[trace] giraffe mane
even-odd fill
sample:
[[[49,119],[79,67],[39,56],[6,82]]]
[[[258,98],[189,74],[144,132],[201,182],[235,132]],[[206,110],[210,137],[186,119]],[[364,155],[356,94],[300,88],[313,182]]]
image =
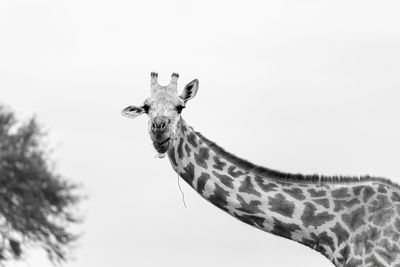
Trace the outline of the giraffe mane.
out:
[[[266,177],[277,180],[281,182],[293,182],[300,183],[327,184],[353,183],[369,181],[379,182],[393,186],[400,189],[400,185],[386,178],[380,177],[375,177],[367,175],[361,176],[330,176],[314,174],[287,173],[257,165],[254,164],[231,153],[205,137],[199,132],[195,132],[202,142],[203,142],[213,151],[218,155],[243,170],[264,177]]]

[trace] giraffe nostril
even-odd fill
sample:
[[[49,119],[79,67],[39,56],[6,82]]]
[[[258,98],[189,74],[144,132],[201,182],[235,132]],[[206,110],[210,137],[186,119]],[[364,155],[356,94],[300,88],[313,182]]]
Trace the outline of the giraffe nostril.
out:
[[[154,121],[156,122],[152,122],[151,126],[151,130],[154,131],[164,131],[166,129],[167,123],[164,121],[158,122]]]

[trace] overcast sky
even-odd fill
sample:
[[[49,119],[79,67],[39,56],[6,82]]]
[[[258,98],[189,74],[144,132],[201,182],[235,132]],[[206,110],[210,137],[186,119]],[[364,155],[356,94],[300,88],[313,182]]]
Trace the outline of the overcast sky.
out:
[[[230,151],[255,163],[288,172],[354,175],[366,174],[384,176],[400,182],[400,3],[396,1],[210,1],[173,1],[31,0],[0,0],[0,101],[14,109],[22,119],[35,114],[48,131],[54,159],[61,174],[83,185],[89,199],[82,208],[86,218],[81,228],[84,234],[75,253],[75,260],[65,264],[72,267],[155,266],[303,266],[314,267],[329,266],[329,262],[322,256],[306,247],[252,228],[227,215],[204,200],[192,188],[181,182],[188,208],[184,209],[176,177],[167,159],[157,159],[148,135],[146,116],[131,121],[120,115],[120,110],[129,104],[141,104],[149,94],[150,71],[158,71],[160,83],[168,83],[172,72],[180,72],[179,89],[196,77],[200,80],[200,91],[184,111],[183,116],[191,126]],[[50,266],[44,254],[34,252],[27,261],[12,266]]]

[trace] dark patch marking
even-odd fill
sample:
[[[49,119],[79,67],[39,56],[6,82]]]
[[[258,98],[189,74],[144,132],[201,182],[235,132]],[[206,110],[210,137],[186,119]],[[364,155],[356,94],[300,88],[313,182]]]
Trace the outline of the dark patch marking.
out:
[[[226,186],[233,189],[234,188],[233,186],[233,182],[234,180],[229,176],[222,174],[220,174],[213,170],[212,173],[215,176]]]
[[[348,193],[348,188],[342,187],[344,188],[341,188],[334,190],[331,192],[331,196],[334,198],[343,198],[350,197],[350,195]]]
[[[197,141],[197,139],[196,135],[192,132],[187,136],[187,140],[191,146],[192,145],[193,147],[197,147],[197,145],[198,145],[196,141]]]
[[[229,196],[229,192],[225,190],[217,184],[213,184],[215,185],[215,188],[213,194],[210,196],[209,196],[208,200],[216,206],[223,210],[227,212],[229,212],[227,205],[228,204],[227,197]]]
[[[331,220],[335,217],[333,214],[330,214],[326,211],[318,213],[316,213],[316,207],[311,203],[306,201],[305,206],[301,219],[305,227],[311,226],[318,227]]]
[[[353,207],[355,205],[360,203],[360,200],[356,198],[354,198],[350,200],[334,200],[334,212],[337,212],[342,210],[346,208]]]
[[[208,173],[204,173],[204,172],[198,177],[197,184],[197,191],[201,194],[203,193],[205,186],[207,182],[210,178],[210,175]]]
[[[186,142],[184,146],[187,156],[188,157],[190,157],[192,149],[190,147]]]
[[[330,248],[331,252],[334,252],[335,250],[334,242],[332,238],[325,232],[323,232],[319,234],[318,235],[314,233],[311,234],[311,237],[316,241],[317,245],[315,249],[325,255],[327,256],[331,253],[328,253],[327,248]]]
[[[362,190],[365,186],[355,186],[354,185],[353,190],[354,195],[358,196],[358,194],[359,196]]]
[[[391,203],[386,195],[378,195],[375,200],[370,204],[375,205],[380,208],[377,209],[385,208],[389,208],[391,207]],[[373,211],[375,210],[370,210]],[[377,202],[379,203],[376,203]]]
[[[343,222],[352,230],[354,231],[364,224],[365,208],[363,207],[361,207],[357,209],[348,214],[343,214],[342,217]]]
[[[367,202],[375,193],[372,187],[365,187],[364,190],[363,202]]]
[[[246,173],[236,168],[235,166],[231,165],[228,169],[227,171],[229,175],[230,175],[235,178],[240,176],[246,174]]]
[[[399,232],[400,232],[400,219],[398,218],[396,218],[395,221],[394,225],[396,230]]]
[[[285,192],[294,198],[301,201],[305,199],[306,198],[303,193],[303,191],[299,188],[292,188],[290,189],[283,189],[284,193]]]
[[[351,258],[345,265],[345,267],[358,267],[362,266],[362,260],[357,259],[353,258]]]
[[[392,192],[391,200],[395,202],[400,202],[400,194],[396,192]]]
[[[320,205],[327,209],[330,207],[329,199],[323,198],[325,199],[317,199],[313,200],[315,203]]]
[[[373,255],[368,256],[365,260],[365,263],[367,267],[385,267],[385,265],[380,262],[376,257],[376,256],[372,254]]]
[[[339,251],[339,255],[341,256],[337,258],[339,263],[343,263],[342,264],[346,262],[349,256],[349,252],[350,250],[348,245],[347,244],[344,248]]]
[[[382,239],[378,245],[383,249],[377,248],[376,251],[383,259],[383,260],[389,264],[392,264],[396,259],[400,253],[400,251],[399,247],[395,244],[391,244],[387,239]]]
[[[221,161],[219,157],[218,156],[214,156],[214,159],[213,157],[215,164],[213,165],[213,169],[214,168],[218,170],[221,170],[222,172],[224,165],[225,167],[226,163]]]
[[[388,223],[394,215],[394,210],[387,196],[383,195],[378,195],[376,199],[371,202],[369,206],[369,211],[371,215],[369,218],[369,221],[372,221],[375,225],[382,226]]]
[[[383,234],[384,236],[389,238],[394,241],[397,242],[399,241],[400,237],[399,233],[395,232],[392,226],[391,225],[389,226],[383,230]]]
[[[374,241],[378,240],[381,236],[381,230],[378,230],[378,228],[370,226],[367,231],[368,238],[370,241]]]
[[[336,235],[338,243],[339,247],[340,245],[340,244],[348,240],[349,236],[349,233],[337,222],[334,227],[330,228],[332,232]]]
[[[194,153],[194,158],[196,162],[196,164],[206,169],[208,168],[207,161],[209,158],[209,152],[208,148],[201,147],[198,153]]]
[[[317,242],[315,240],[306,238],[302,238],[299,242],[304,245],[309,247],[313,249],[315,249],[317,245]]]
[[[246,178],[240,183],[239,192],[242,192],[254,195],[261,197],[261,193],[256,190],[252,182],[251,183],[251,178],[250,176],[246,176]]]
[[[308,192],[309,192],[311,197],[322,197],[326,196],[326,192],[327,193],[325,190],[321,190],[309,189]]]
[[[238,194],[237,198],[240,203],[240,208],[239,206],[238,210],[248,213],[253,214],[265,214],[265,212],[259,208],[259,204],[260,206],[262,202],[253,200],[248,203],[239,195]]]
[[[292,202],[287,201],[285,197],[281,194],[279,193],[274,196],[276,197],[268,197],[269,201],[270,209],[272,211],[280,214],[283,216],[285,216],[291,218],[293,214],[295,206]]]
[[[363,185],[361,186],[357,186],[353,187],[353,191],[356,196],[361,195],[359,194],[363,193],[363,202],[367,202],[374,194],[375,193],[372,187],[371,186],[367,186]]]
[[[355,255],[361,256],[370,253],[374,247],[374,245],[373,241],[375,241],[377,236],[380,235],[378,232],[377,228],[371,227],[370,226],[368,230],[367,231],[356,234],[351,240],[351,241],[353,245],[353,251]]]
[[[180,138],[179,143],[177,148],[178,156],[180,159],[183,159],[183,145],[184,141],[183,138]]]
[[[187,127],[184,125],[181,126],[182,133],[188,132],[187,131]]]
[[[381,184],[380,183],[377,190],[379,193],[383,193],[386,194],[387,192],[387,190],[385,186]]]
[[[273,234],[286,238],[291,239],[291,234],[297,230],[300,230],[300,228],[298,225],[289,223],[284,223],[274,218],[274,227],[271,232]]]
[[[247,214],[240,215],[236,213],[235,212],[235,217],[244,222],[250,225],[255,226],[259,228],[263,229],[264,225],[264,223],[265,219],[262,217],[251,215],[245,215]]]
[[[256,182],[261,189],[265,192],[272,192],[276,191],[277,185],[273,183],[270,183],[264,184],[264,181],[268,181],[267,180],[259,176],[256,176],[255,179]]]
[[[190,161],[187,166],[184,169],[183,167],[183,172],[180,172],[180,176],[191,186],[193,187],[193,185],[192,183],[195,176],[194,173],[194,166]]]
[[[373,222],[374,224],[379,226],[383,226],[389,223],[394,214],[394,210],[392,209],[384,209],[382,210],[376,211],[375,213],[370,216],[369,220]]]

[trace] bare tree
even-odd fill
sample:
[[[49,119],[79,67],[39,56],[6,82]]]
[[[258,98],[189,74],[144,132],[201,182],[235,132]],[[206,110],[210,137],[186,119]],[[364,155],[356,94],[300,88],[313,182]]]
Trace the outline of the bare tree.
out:
[[[55,263],[66,261],[71,246],[78,237],[70,228],[80,221],[76,214],[76,208],[82,197],[77,193],[78,185],[68,181],[56,172],[49,162],[48,153],[43,144],[44,135],[35,118],[22,123],[17,121],[14,113],[0,106],[0,265],[12,259],[18,259],[30,248],[38,247],[45,250],[50,260]]]

